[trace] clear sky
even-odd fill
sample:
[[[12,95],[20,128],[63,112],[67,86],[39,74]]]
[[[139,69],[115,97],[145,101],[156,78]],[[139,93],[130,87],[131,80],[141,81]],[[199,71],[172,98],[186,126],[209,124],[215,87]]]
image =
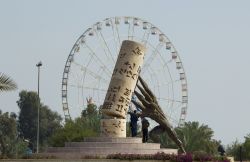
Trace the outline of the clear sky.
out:
[[[187,121],[198,121],[211,127],[215,133],[214,139],[221,140],[226,145],[237,139],[243,141],[245,135],[250,134],[250,111],[249,107],[250,97],[250,77],[249,73],[250,65],[250,47],[249,43],[250,35],[250,0],[209,0],[205,1],[195,0],[184,1],[178,0],[174,1],[166,0],[90,0],[22,0],[0,0],[0,71],[8,75],[17,82],[19,89],[14,92],[0,93],[0,110],[9,111],[19,112],[17,107],[18,93],[22,90],[37,91],[37,70],[36,63],[42,60],[40,95],[42,102],[62,115],[61,100],[61,80],[65,62],[70,51],[77,38],[89,27],[96,22],[108,17],[121,16],[133,16],[142,18],[154,24],[169,37],[179,52],[187,75],[189,91],[189,103]]]

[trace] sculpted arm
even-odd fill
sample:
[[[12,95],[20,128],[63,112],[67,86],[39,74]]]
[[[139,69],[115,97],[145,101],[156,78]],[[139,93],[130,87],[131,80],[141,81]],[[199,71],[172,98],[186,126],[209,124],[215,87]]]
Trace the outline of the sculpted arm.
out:
[[[146,117],[148,117],[155,121],[159,124],[161,128],[165,130],[170,138],[175,142],[183,153],[185,153],[185,150],[182,143],[177,136],[176,132],[175,131],[164,114],[159,104],[158,103],[156,98],[152,91],[149,88],[145,81],[139,76],[139,80],[136,86],[137,86],[141,93],[140,93],[136,91],[134,92],[140,102],[139,102],[132,100],[133,103],[142,110],[141,115],[141,116]],[[139,84],[140,82],[140,86]]]

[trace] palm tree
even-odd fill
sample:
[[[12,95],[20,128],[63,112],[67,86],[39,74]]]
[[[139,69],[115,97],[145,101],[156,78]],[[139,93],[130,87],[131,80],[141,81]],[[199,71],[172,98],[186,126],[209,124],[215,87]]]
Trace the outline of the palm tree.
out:
[[[195,152],[199,153],[205,152],[209,154],[216,154],[217,152],[218,141],[212,139],[214,133],[213,130],[206,125],[202,124],[200,126],[199,122],[186,122],[184,126],[175,128],[175,130],[178,136],[183,143],[184,147],[187,152],[190,152],[195,153]],[[153,141],[154,142],[160,142],[162,147],[174,148],[178,148],[174,142],[169,138],[165,132],[162,132],[158,130],[158,132],[156,131],[151,132],[150,137]]]
[[[17,85],[11,78],[4,74],[0,73],[0,92],[3,91],[8,91],[17,89]]]
[[[187,151],[191,152],[200,151],[204,151],[211,154],[216,154],[217,152],[217,144],[218,142],[216,140],[212,139],[214,133],[213,130],[206,125],[202,124],[201,125],[197,122],[189,122],[185,123],[184,127],[178,128],[176,128],[177,133],[182,140]]]

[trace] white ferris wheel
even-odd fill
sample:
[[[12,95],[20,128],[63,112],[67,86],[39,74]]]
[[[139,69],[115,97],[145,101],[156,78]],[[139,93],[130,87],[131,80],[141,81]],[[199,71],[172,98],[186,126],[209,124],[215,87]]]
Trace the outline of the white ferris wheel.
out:
[[[140,75],[146,82],[157,98],[160,105],[168,119],[173,126],[181,126],[184,124],[187,112],[188,98],[188,93],[186,76],[181,59],[176,49],[167,36],[151,23],[136,17],[112,17],[96,23],[89,28],[78,38],[69,54],[64,68],[62,82],[62,103],[65,119],[80,116],[82,110],[86,107],[87,103],[86,98],[92,97],[93,101],[98,107],[103,104],[106,93],[120,48],[121,44],[123,40],[131,40],[136,41],[145,45],[147,49],[145,55],[144,61]]]

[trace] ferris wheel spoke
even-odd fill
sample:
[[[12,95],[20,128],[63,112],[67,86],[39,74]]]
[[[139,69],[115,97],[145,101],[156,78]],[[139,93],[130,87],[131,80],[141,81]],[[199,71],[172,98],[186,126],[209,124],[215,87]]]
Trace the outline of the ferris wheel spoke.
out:
[[[70,70],[69,74],[72,78],[72,79],[77,81],[78,83],[79,79],[78,74],[75,73],[71,71]]]
[[[130,31],[131,26],[129,22],[128,29],[128,40],[132,39],[131,38]]]
[[[105,71],[104,72],[109,76],[111,76],[112,73],[109,69],[100,59],[92,49],[93,48],[90,48],[86,43],[86,46],[91,53],[93,55],[94,55],[98,62],[100,62],[100,64],[104,67]]]
[[[171,60],[164,61],[163,66],[164,67],[169,65],[169,64],[173,62],[173,59],[169,59]]]
[[[142,40],[143,43],[146,47],[150,34],[150,29],[148,29],[150,28],[146,29],[143,36],[141,40]]]
[[[157,81],[157,83],[154,88],[155,93],[158,92],[158,96],[160,97],[160,89],[161,85],[158,80],[157,77],[158,76],[160,75],[155,74],[157,73],[153,71],[151,67],[148,68],[148,69],[150,72],[153,77],[154,75],[154,77]],[[166,96],[171,96],[172,98],[176,97],[174,95],[174,93],[175,92],[171,91],[168,90],[168,95]],[[171,105],[168,107],[172,107],[173,105],[173,101],[169,100],[167,103]],[[173,89],[173,84],[170,83],[169,85],[173,91]],[[172,83],[172,80],[171,81]]]
[[[162,42],[161,44],[160,42],[148,58],[145,62],[145,65],[143,67],[143,72],[142,73],[146,72],[149,67],[150,67],[150,65],[154,60],[159,52],[157,51],[160,50],[163,46]]]
[[[134,36],[134,28],[135,26],[133,22],[132,24],[132,29],[131,40],[133,40]]]
[[[168,65],[173,62],[173,59],[168,60],[166,61],[160,52],[158,52],[159,56],[161,59],[160,59],[163,63],[163,67],[167,67],[168,69]]]
[[[128,40],[130,40],[130,23],[128,19]]]
[[[100,81],[99,79],[97,89],[100,90],[101,90],[100,87]],[[100,93],[97,93],[98,102],[100,99]],[[103,89],[103,91],[104,91],[104,90]]]
[[[177,117],[179,115],[179,111],[178,110],[182,107],[180,106],[176,106],[175,109],[174,109],[170,107],[171,111],[170,109],[169,113],[170,111],[169,116],[171,117],[175,119],[176,121],[177,119],[176,115]],[[178,122],[179,122],[179,121],[178,120]],[[174,116],[174,117],[173,117],[173,116]]]
[[[119,43],[119,48],[121,45],[121,41],[119,32],[118,25],[120,23],[118,18],[116,16],[115,21],[115,26],[116,30]],[[117,52],[118,52],[118,51],[117,50]]]
[[[157,86],[161,87],[164,86],[169,86],[173,84],[180,84],[178,83],[182,81],[179,79],[175,79],[177,80],[172,80],[167,82],[161,83],[158,85],[154,85]],[[154,75],[156,75],[155,73]]]
[[[134,25],[131,26],[133,26],[132,31],[131,40],[135,39],[134,38]]]
[[[116,45],[115,47],[116,49],[116,53],[120,52],[119,51],[119,49],[120,43],[119,45],[119,40],[116,40],[120,37],[118,36],[120,35],[116,36],[114,27],[113,22],[114,21],[111,21],[112,25],[112,30],[114,41]],[[118,32],[117,34],[119,34]]]
[[[71,84],[69,84],[70,87],[77,88],[81,88],[85,89],[96,90],[106,92],[107,90],[108,89],[103,89],[96,87],[86,86]]]
[[[88,61],[86,65],[86,67],[88,67],[93,59],[94,58],[93,54],[90,59]],[[75,63],[76,63],[76,62],[75,61]],[[78,65],[79,65],[79,64],[78,63]]]
[[[179,111],[181,106],[181,103],[179,103],[173,102],[173,105],[175,106],[169,107],[169,114],[170,116],[174,116],[179,115]]]
[[[170,80],[170,83],[173,83],[173,79],[169,68],[168,64],[165,63],[166,64],[164,64],[166,68],[167,66],[167,72],[169,75],[168,76]],[[173,90],[171,94],[172,96],[174,99],[174,94]],[[171,88],[174,89],[173,84],[170,84]],[[162,58],[164,63],[165,62],[161,55],[159,54],[161,56],[161,60]],[[164,72],[166,73],[165,70]],[[165,75],[164,74],[164,76],[165,76]],[[166,76],[167,76],[167,75],[166,74]],[[169,95],[170,95],[170,94],[169,93]]]
[[[111,52],[110,48],[109,48],[107,43],[103,35],[101,30],[100,29],[99,33],[101,37],[102,42],[103,40],[102,46],[103,44],[103,50],[107,57],[108,55],[109,53],[110,56],[114,64],[115,62],[115,61]],[[105,51],[105,46],[107,48],[108,52],[108,53],[107,55],[106,49]]]
[[[148,69],[149,72],[156,82],[156,85],[159,85],[158,75],[156,75],[156,74],[152,68],[150,66]],[[159,86],[158,86],[154,87],[155,94],[156,93],[159,97],[160,93],[160,89]]]
[[[165,114],[166,115],[168,120],[173,121],[170,123],[175,122],[173,123],[178,124],[179,120],[178,120],[173,117],[169,115]]]
[[[88,68],[76,62],[71,62],[75,64],[73,65],[79,66],[80,67],[82,71],[84,71],[96,79],[101,80],[108,83],[109,82],[100,75],[92,71]]]
[[[180,100],[171,99],[159,97],[156,99],[161,100],[170,101],[171,102],[182,103],[182,101]]]
[[[97,35],[98,40],[101,42],[102,50],[103,50],[105,55],[106,55],[107,58],[109,58],[109,57],[105,49],[105,45],[103,44],[106,44],[102,42],[104,41],[100,40],[103,38],[100,38],[98,32],[95,30],[94,30],[96,35]],[[98,56],[97,56],[95,51],[94,53],[94,51],[90,46],[85,43],[85,45],[89,50],[91,53],[91,54],[95,55],[98,60],[99,60]]]
[[[161,69],[158,70],[161,71],[166,75],[163,75],[163,77],[167,77],[168,76],[170,78],[171,82],[169,83],[173,83],[175,81],[173,81],[171,73],[168,65],[171,63],[173,63],[173,59],[168,60],[166,61],[163,56],[162,56],[160,52],[158,52],[158,56],[159,56],[162,63]],[[167,71],[165,69],[166,67]]]

